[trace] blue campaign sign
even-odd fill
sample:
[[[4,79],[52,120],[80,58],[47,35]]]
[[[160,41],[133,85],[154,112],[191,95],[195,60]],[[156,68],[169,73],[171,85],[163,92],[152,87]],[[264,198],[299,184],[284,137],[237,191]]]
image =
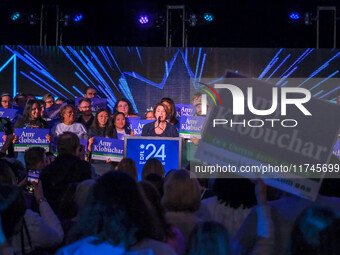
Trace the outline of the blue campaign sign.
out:
[[[165,169],[166,173],[171,170],[180,168],[181,156],[181,138],[169,138],[147,137],[138,137],[126,137],[124,146],[125,150],[125,157],[132,158],[135,162],[137,167],[139,178],[140,180],[141,176],[142,170],[146,162],[150,158],[155,158],[159,159],[162,163]]]
[[[207,117],[197,116],[182,116],[180,122],[180,127],[179,132],[181,137],[188,139],[192,136],[199,138],[201,137],[201,131],[206,118]]]
[[[106,109],[107,105],[107,99],[105,98],[88,98],[91,100],[92,112],[94,113],[99,109]],[[79,101],[83,98],[76,98],[75,101],[75,106],[78,107],[79,105]]]
[[[137,136],[141,136],[142,130],[144,125],[154,121],[156,120],[148,120],[134,119],[130,119],[130,127],[132,132]]]
[[[14,148],[16,152],[21,152],[25,151],[29,148],[35,146],[44,147],[47,152],[49,149],[49,142],[47,138],[46,137],[49,133],[50,129],[15,129],[15,135],[19,137],[18,138],[17,142],[14,144]]]
[[[92,159],[102,160],[106,161],[107,159],[111,159],[111,161],[114,161],[119,162],[123,158],[124,150],[124,142],[125,141],[116,139],[99,137],[94,137],[94,141],[92,147]]]
[[[0,132],[0,151],[5,143],[5,140],[2,138],[5,136],[5,132]]]
[[[335,145],[333,149],[333,154],[337,156],[339,159],[340,157],[340,141],[336,141]]]
[[[177,104],[175,105],[176,109],[176,118],[179,118],[183,116],[187,116],[194,115],[194,106],[187,104]]]
[[[17,111],[18,110],[13,109],[9,109],[0,107],[0,117],[5,118],[10,118],[8,119],[13,120],[15,118]]]

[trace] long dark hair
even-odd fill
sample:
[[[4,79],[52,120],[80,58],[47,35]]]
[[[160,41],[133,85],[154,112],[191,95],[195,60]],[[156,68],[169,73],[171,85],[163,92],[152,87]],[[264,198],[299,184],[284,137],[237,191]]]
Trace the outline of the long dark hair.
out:
[[[95,115],[94,121],[93,122],[90,128],[94,130],[96,133],[100,133],[100,128],[98,120],[98,116],[100,113],[105,111],[108,114],[109,118],[105,126],[105,133],[104,135],[110,138],[114,137],[113,136],[113,125],[110,119],[110,114],[106,109],[100,108],[102,109],[98,109]]]
[[[118,115],[122,115],[125,119],[125,124],[124,129],[128,129],[127,128],[129,129],[128,122],[124,114],[125,113],[120,112],[116,112],[116,114],[115,112],[112,118],[112,122],[113,128],[117,129],[116,128],[115,125],[115,121]]]
[[[121,102],[122,101],[127,103],[128,105],[129,110],[128,111],[128,115],[135,115],[132,104],[125,98],[120,98],[122,99],[118,99],[113,109],[113,113],[114,113],[118,112],[118,108],[117,110],[119,102]]]
[[[37,104],[40,109],[40,106],[39,101],[35,99],[32,99],[27,102],[23,113],[23,117],[22,118],[26,121],[32,120],[31,119],[31,115],[32,109],[34,104]],[[40,114],[38,118],[39,119],[41,119]]]
[[[170,123],[175,124],[175,126],[178,122],[177,118],[176,117],[176,107],[174,102],[173,99],[167,97],[163,97],[165,98],[162,98],[160,102],[162,102],[160,103],[166,102],[170,104],[171,109],[169,109],[169,119]]]
[[[152,213],[154,213],[150,204],[145,197],[143,191],[137,186],[137,182],[129,175],[120,171],[110,171],[97,180],[90,193],[85,207],[78,222],[72,230],[72,242],[89,236],[93,236],[97,238],[96,243],[108,242],[115,246],[122,244],[128,249],[144,238],[149,238],[158,240],[156,233],[159,227],[159,220],[157,227],[156,219]]]

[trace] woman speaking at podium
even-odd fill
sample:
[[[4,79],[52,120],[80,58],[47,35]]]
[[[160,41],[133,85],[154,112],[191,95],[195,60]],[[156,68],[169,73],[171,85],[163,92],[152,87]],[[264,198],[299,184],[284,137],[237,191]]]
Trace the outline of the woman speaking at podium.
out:
[[[147,124],[143,126],[142,132],[141,136],[149,136],[168,137],[177,137],[179,136],[177,128],[166,121],[169,115],[169,111],[167,107],[163,104],[161,103],[157,103],[154,108],[154,115],[156,119],[156,121]]]

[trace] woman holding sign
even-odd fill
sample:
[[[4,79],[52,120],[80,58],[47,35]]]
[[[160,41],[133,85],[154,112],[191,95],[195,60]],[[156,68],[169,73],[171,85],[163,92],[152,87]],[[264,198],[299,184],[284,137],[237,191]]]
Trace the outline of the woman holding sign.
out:
[[[92,151],[92,145],[94,141],[94,136],[98,137],[113,138],[113,126],[109,118],[110,115],[108,111],[104,109],[99,109],[96,113],[95,118],[88,132],[89,141],[88,142],[88,151]]]
[[[71,132],[75,134],[81,139],[87,139],[87,131],[83,124],[79,123],[75,123],[76,112],[76,108],[72,105],[66,105],[61,108],[60,113],[60,120],[62,122],[58,124],[53,128],[52,133],[54,136],[58,136],[64,133],[65,132]]]
[[[150,136],[169,137],[178,137],[179,135],[177,130],[175,126],[170,124],[166,121],[169,115],[169,111],[167,107],[162,103],[157,103],[154,108],[154,115],[157,121],[149,123],[145,125],[144,126],[142,130],[142,136]]]
[[[126,120],[125,114],[121,112],[116,112],[113,116],[113,121],[112,119],[113,125],[113,138],[116,139],[124,140],[124,136],[134,136],[134,134],[131,130]]]
[[[14,128],[37,128],[48,129],[48,125],[47,122],[42,119],[40,112],[40,108],[38,100],[33,99],[28,101],[25,107],[25,109],[22,117],[15,123]]]

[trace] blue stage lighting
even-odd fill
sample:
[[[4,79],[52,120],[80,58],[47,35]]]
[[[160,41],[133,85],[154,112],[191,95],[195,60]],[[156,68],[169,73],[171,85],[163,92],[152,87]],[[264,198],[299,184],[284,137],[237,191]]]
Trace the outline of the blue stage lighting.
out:
[[[14,12],[11,16],[11,20],[14,21],[19,19],[20,15],[20,13],[18,12]]]
[[[294,20],[296,20],[300,19],[300,14],[296,12],[291,12],[293,13],[290,13],[289,17]]]
[[[83,17],[83,15],[81,14],[76,14],[73,19],[74,22],[79,22]]]
[[[149,19],[147,15],[144,15],[140,16],[138,20],[140,24],[144,24],[143,25],[148,23],[149,21]]]
[[[211,13],[204,13],[204,15],[203,16],[205,20],[210,22],[214,20],[214,15]]]

